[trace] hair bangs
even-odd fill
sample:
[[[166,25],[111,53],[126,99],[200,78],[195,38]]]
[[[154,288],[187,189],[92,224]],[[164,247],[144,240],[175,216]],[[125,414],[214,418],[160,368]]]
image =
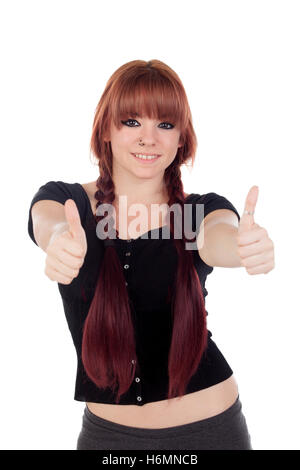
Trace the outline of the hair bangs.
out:
[[[112,120],[115,126],[119,129],[121,126],[121,120],[125,120],[131,118],[148,117],[149,119],[164,120],[168,121],[180,129],[184,128],[186,120],[184,114],[185,107],[181,101],[179,94],[172,83],[169,79],[158,74],[153,75],[147,74],[143,74],[142,76],[135,78],[130,77],[118,87],[118,91],[112,104],[111,109]]]

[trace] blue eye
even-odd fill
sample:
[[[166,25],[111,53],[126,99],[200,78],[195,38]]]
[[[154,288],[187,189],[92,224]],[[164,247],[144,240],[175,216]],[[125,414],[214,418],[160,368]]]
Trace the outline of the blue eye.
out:
[[[132,122],[139,122],[134,119],[129,119],[126,121],[120,121],[123,123],[121,124],[128,125],[127,123]],[[175,126],[172,124],[167,122],[164,122],[160,124],[167,124],[168,126],[172,126],[164,129],[171,129]],[[129,127],[136,127],[138,126],[133,126],[129,125]]]

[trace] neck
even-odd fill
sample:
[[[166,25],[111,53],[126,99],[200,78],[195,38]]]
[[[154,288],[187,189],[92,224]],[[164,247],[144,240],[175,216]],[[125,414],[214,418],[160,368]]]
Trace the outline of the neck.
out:
[[[138,203],[147,205],[157,203],[167,203],[169,199],[167,189],[163,180],[160,174],[158,177],[150,179],[132,177],[132,175],[121,178],[116,175],[113,177],[115,188],[115,202],[118,203],[120,196],[127,196],[127,205]]]

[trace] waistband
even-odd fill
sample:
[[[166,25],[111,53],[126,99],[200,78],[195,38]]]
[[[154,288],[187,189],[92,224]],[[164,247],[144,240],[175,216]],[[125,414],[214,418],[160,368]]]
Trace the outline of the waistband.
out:
[[[177,426],[173,426],[165,428],[146,428],[134,427],[116,423],[98,416],[91,412],[87,406],[85,406],[83,420],[83,424],[92,424],[93,432],[97,432],[98,427],[99,432],[108,431],[112,431],[139,437],[155,438],[172,437],[188,434],[195,432],[200,432],[208,428],[219,426],[226,421],[230,420],[232,417],[241,412],[242,408],[242,404],[238,395],[234,404],[224,411],[219,414],[208,418],[193,422]]]

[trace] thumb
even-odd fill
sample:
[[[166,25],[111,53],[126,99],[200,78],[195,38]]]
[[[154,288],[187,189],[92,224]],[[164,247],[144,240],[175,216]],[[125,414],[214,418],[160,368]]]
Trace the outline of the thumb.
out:
[[[69,230],[73,237],[74,238],[81,238],[82,234],[82,228],[80,216],[75,202],[71,199],[67,199],[64,205],[66,220],[69,226]]]
[[[239,230],[241,231],[246,230],[250,228],[255,224],[254,218],[254,214],[257,201],[258,197],[258,186],[252,186],[247,195],[245,204],[244,211],[241,218],[240,217]]]

